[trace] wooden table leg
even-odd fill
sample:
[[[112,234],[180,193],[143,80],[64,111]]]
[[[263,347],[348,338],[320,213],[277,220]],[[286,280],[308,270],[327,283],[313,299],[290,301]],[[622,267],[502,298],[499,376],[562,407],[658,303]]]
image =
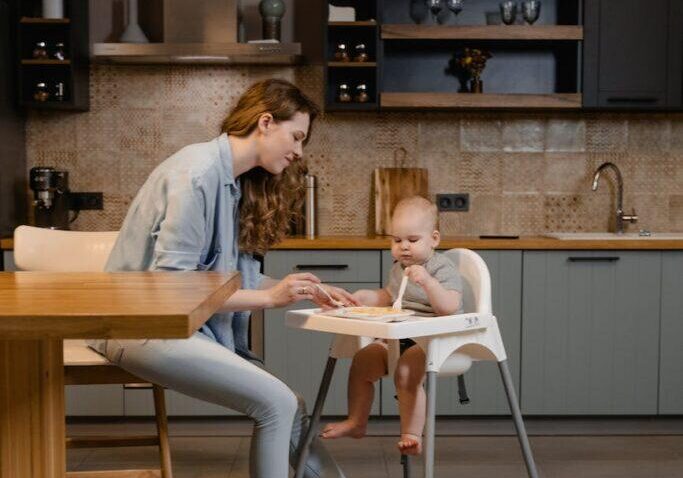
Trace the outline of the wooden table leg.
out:
[[[65,478],[65,434],[63,344],[62,340],[0,340],[0,478]]]

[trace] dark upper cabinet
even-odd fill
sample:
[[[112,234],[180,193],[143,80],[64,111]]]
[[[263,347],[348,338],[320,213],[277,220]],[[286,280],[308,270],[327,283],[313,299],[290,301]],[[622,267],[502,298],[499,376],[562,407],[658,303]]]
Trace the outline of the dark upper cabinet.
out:
[[[679,0],[585,0],[584,19],[584,107],[610,109],[681,109],[682,75],[681,57],[683,53],[683,2]]]

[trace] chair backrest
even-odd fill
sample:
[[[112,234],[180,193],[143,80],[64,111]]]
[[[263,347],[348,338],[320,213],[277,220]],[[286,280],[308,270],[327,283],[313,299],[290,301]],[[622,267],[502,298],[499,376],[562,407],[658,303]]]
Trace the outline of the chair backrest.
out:
[[[492,313],[491,292],[491,282],[488,268],[482,258],[475,252],[469,249],[457,248],[446,251],[445,254],[457,267],[463,280],[463,305],[464,313],[472,313],[476,312],[490,314]]]
[[[14,258],[18,270],[33,271],[64,272],[94,272],[103,271],[108,258],[118,235],[118,231],[96,232],[64,231],[26,226],[19,226],[14,233]]]

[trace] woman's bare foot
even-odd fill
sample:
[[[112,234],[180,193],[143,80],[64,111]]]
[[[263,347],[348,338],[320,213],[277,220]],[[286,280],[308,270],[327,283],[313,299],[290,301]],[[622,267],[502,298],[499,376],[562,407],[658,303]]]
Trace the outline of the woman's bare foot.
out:
[[[400,439],[397,445],[399,450],[401,454],[410,455],[417,455],[421,454],[422,448],[422,437],[417,435],[409,434],[401,434]]]
[[[360,425],[353,421],[347,419],[345,421],[328,424],[320,435],[323,439],[332,439],[344,437],[361,438],[365,436],[366,432],[366,426]]]

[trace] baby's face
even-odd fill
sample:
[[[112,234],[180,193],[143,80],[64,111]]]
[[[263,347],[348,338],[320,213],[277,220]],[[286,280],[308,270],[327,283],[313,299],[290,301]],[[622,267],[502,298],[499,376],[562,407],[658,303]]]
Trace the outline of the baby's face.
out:
[[[433,229],[431,222],[427,214],[415,208],[403,208],[392,216],[392,242],[391,249],[393,258],[398,261],[405,267],[426,262],[439,242],[439,233]]]

